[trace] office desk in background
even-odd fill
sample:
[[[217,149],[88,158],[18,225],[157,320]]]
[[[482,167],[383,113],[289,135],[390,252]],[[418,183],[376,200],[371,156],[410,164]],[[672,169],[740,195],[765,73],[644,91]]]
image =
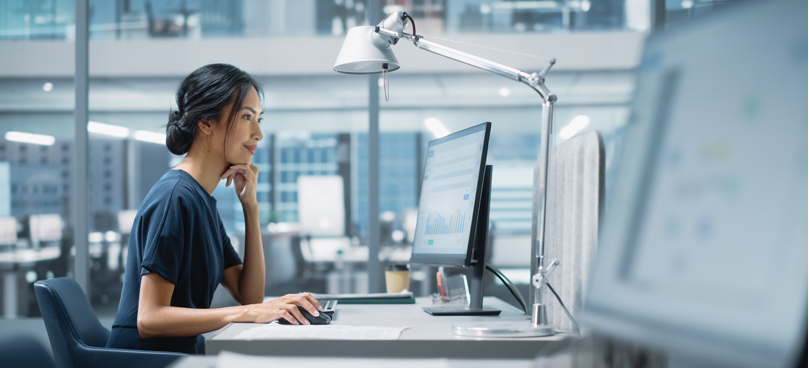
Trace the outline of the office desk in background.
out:
[[[364,264],[368,262],[369,253],[369,249],[367,245],[351,245],[348,237],[336,237],[334,238],[314,238],[310,241],[305,239],[301,239],[301,247],[304,259],[308,262],[315,263],[333,263],[338,262],[349,263],[360,263]],[[412,246],[382,246],[379,252],[379,260],[382,262],[409,262],[412,250]]]
[[[246,354],[276,356],[386,358],[396,357],[409,358],[450,358],[469,359],[480,358],[503,359],[532,359],[542,347],[564,339],[565,335],[537,338],[475,338],[452,335],[451,325],[474,325],[485,322],[524,322],[527,326],[530,322],[521,311],[495,297],[484,297],[484,304],[502,310],[501,316],[431,316],[423,311],[421,307],[433,305],[429,298],[417,298],[416,304],[402,305],[338,305],[333,325],[356,326],[410,327],[403,332],[397,340],[246,340],[234,338],[241,332],[251,328],[254,324],[236,323],[225,326],[206,340],[206,355],[216,355],[223,350]]]

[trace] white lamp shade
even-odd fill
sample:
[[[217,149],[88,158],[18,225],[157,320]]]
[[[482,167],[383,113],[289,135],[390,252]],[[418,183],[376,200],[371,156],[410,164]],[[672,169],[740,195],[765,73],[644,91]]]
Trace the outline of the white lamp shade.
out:
[[[387,70],[392,72],[400,68],[399,63],[390,47],[380,48],[376,46],[372,39],[375,27],[373,26],[360,26],[349,29],[340,52],[334,65],[333,70],[337,72],[349,74],[367,74],[382,73],[385,69],[384,65],[387,64]]]

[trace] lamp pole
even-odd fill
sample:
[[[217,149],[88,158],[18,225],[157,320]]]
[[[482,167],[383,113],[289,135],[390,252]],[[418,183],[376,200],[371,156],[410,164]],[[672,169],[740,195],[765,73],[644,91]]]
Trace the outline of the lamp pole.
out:
[[[380,110],[378,77],[373,74],[368,76],[369,104],[368,108],[369,116],[368,147],[368,231],[368,245],[369,255],[367,267],[368,273],[368,292],[376,293],[381,291],[381,281],[382,275],[379,258],[380,245],[379,204],[379,181],[380,177],[379,150],[380,135],[379,128],[379,122]],[[380,0],[372,0],[368,2],[367,13],[369,18],[379,13]]]

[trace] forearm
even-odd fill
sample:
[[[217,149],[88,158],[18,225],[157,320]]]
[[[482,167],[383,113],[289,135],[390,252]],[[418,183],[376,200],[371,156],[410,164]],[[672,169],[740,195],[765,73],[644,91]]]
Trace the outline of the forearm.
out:
[[[250,308],[246,306],[241,306],[211,309],[186,308],[167,306],[159,306],[138,313],[137,325],[139,333],[142,338],[163,337],[173,337],[194,336],[216,330],[232,322],[250,321]]]
[[[245,226],[245,246],[244,263],[242,271],[239,278],[239,303],[244,304],[259,303],[263,301],[264,296],[265,278],[265,269],[263,248],[261,240],[260,227],[257,204],[256,205],[244,206]]]

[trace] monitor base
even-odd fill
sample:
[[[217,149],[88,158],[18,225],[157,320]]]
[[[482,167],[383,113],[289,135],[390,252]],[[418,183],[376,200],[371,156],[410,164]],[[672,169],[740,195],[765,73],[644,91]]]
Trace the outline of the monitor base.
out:
[[[461,336],[478,337],[534,337],[551,336],[555,334],[554,329],[552,325],[545,325],[533,326],[527,321],[523,323],[518,322],[504,323],[481,323],[474,325],[464,326],[452,325],[453,334]]]
[[[471,315],[486,316],[496,316],[500,314],[501,310],[485,306],[484,306],[479,309],[471,309],[465,306],[439,306],[435,307],[423,307],[423,310],[427,313],[434,316],[467,316]]]

